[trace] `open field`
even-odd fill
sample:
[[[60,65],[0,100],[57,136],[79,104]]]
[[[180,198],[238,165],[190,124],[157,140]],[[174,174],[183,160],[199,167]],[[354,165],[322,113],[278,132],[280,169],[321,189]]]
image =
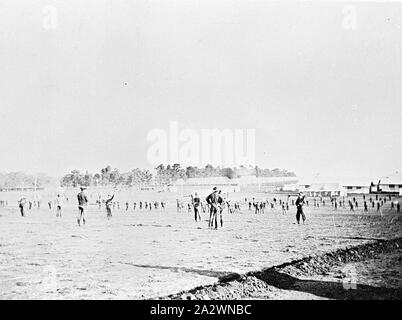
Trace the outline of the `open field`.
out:
[[[191,290],[180,292],[160,299],[222,300],[229,299],[278,299],[282,300],[297,299],[312,299],[317,300],[328,299],[351,300],[400,300],[402,296],[402,271],[401,267],[402,259],[402,237],[390,240],[380,240],[301,259],[273,267],[245,274],[233,274],[215,284],[198,287]]]
[[[8,194],[9,207],[0,209],[0,299],[140,299],[161,297],[203,285],[213,284],[226,275],[233,273],[243,274],[310,256],[323,254],[338,249],[368,243],[377,239],[392,239],[402,236],[402,215],[385,209],[382,216],[374,211],[351,213],[347,210],[333,211],[328,200],[326,207],[315,208],[310,205],[306,210],[307,222],[304,226],[295,224],[295,207],[283,215],[279,207],[272,210],[267,208],[264,214],[257,215],[247,209],[243,199],[254,195],[239,193],[231,197],[242,201],[242,213],[224,215],[224,229],[212,230],[207,229],[207,213],[202,214],[202,221],[197,223],[193,221],[193,214],[184,209],[182,213],[177,213],[175,201],[177,194],[141,191],[136,193],[130,192],[118,194],[116,200],[120,202],[120,210],[114,209],[112,220],[107,220],[104,210],[92,204],[88,208],[87,224],[79,228],[76,223],[77,209],[75,195],[71,194],[69,202],[64,203],[63,218],[56,218],[54,209],[49,209],[44,198],[41,208],[28,210],[25,218],[20,216],[14,199]],[[131,203],[129,211],[125,211],[124,203],[129,198],[133,201],[163,200],[167,202],[167,211],[153,210],[133,210]],[[370,279],[376,286],[388,286],[388,282]],[[274,198],[269,194],[257,194],[256,199]],[[89,201],[94,202],[96,198],[93,194]]]

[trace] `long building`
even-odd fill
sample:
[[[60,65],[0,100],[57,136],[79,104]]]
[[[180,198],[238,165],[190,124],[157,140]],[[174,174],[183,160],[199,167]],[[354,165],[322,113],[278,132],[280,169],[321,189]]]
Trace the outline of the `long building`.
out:
[[[380,190],[378,190],[382,193],[385,193],[402,195],[402,173],[397,172],[395,173],[381,178],[379,182],[379,186]]]
[[[370,192],[370,181],[363,179],[359,180],[343,181],[342,184],[343,189],[344,187],[345,192],[347,195],[360,194],[369,194]]]

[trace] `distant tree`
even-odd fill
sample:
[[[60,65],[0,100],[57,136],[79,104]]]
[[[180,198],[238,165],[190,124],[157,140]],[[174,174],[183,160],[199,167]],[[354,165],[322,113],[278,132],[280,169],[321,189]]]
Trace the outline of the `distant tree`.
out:
[[[165,169],[164,165],[162,164],[161,164],[159,165],[154,169],[158,172],[156,173],[162,173]]]
[[[235,171],[233,170],[235,169],[229,168],[223,168],[222,170],[223,176],[225,176],[229,178],[229,179],[233,179],[237,177],[237,175]]]
[[[88,170],[83,177],[82,179],[82,183],[84,186],[88,186],[92,185],[93,181],[93,177],[92,174],[88,173]]]
[[[110,178],[111,172],[112,170],[110,165],[109,165],[106,167],[101,169],[102,183],[103,184],[109,184],[110,182]]]
[[[258,177],[260,176],[262,172],[260,168],[257,166],[255,166],[255,176]]]
[[[93,181],[95,185],[98,185],[101,181],[101,175],[99,173],[95,173],[93,176]]]
[[[196,167],[190,166],[186,168],[186,177],[189,178],[193,178],[197,177],[198,172],[198,168]]]

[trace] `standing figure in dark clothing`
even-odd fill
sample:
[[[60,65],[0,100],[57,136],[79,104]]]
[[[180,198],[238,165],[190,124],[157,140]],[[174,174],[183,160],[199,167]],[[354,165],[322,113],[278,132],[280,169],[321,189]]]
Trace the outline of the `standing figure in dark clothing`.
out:
[[[265,204],[265,202],[261,202],[260,205],[260,213],[264,214]]]
[[[377,212],[380,212],[381,217],[382,215],[381,205],[380,202],[377,202]]]
[[[105,203],[105,206],[107,214],[107,218],[110,219],[112,217],[112,213],[110,205],[112,201],[113,200],[115,195],[113,193],[113,196],[108,195],[107,199]]]
[[[59,193],[56,198],[56,217],[61,217],[62,215],[62,208],[63,202],[62,198]]]
[[[200,198],[199,198],[197,193],[196,192],[194,197],[192,197],[192,203],[194,210],[195,221],[201,221],[201,217],[199,211],[200,205],[201,203]]]
[[[223,211],[225,206],[225,202],[223,196],[221,194],[221,190],[219,190],[218,195],[218,201],[219,207],[218,209],[219,217],[221,228],[223,227]]]
[[[253,205],[255,210],[255,214],[256,214],[260,213],[260,209],[259,204],[258,202],[254,202]]]
[[[77,196],[78,202],[79,214],[77,220],[79,227],[80,225],[81,217],[84,225],[85,223],[84,208],[86,207],[88,203],[88,199],[84,192],[84,190],[87,188],[83,187],[80,187],[81,191]]]
[[[213,192],[206,197],[206,201],[210,208],[210,210],[209,225],[208,223],[209,228],[213,228],[214,224],[216,230],[218,226],[217,217],[219,207],[218,200],[219,197],[217,188],[215,187],[214,186],[213,191]]]
[[[27,201],[25,197],[23,196],[18,202],[20,210],[21,216],[24,217],[25,217],[25,206]]]
[[[281,208],[282,206],[282,213],[283,215],[286,214],[286,209],[285,204],[283,201]]]
[[[303,211],[303,206],[305,203],[305,197],[303,194],[303,192],[299,192],[299,194],[295,204],[296,204],[297,209],[296,218],[298,224],[300,224],[300,216],[302,217],[303,223],[304,224],[306,219],[305,215]]]

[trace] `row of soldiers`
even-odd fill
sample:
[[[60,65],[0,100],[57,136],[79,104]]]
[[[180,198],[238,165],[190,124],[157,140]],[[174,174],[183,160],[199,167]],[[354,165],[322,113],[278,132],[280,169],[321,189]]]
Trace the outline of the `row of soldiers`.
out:
[[[229,213],[240,212],[240,202],[235,202],[231,203],[229,200],[225,200],[220,190],[215,187],[212,192],[206,199],[206,205],[202,202],[197,193],[192,197],[191,201],[188,205],[188,212],[194,211],[195,221],[201,221],[200,210],[204,213],[208,211],[210,215],[209,222],[209,228],[218,227],[218,219],[222,228],[223,224],[223,218],[222,214],[225,206]],[[296,202],[288,196],[287,201],[275,198],[271,201],[255,201],[254,197],[250,202],[245,197],[245,201],[249,206],[249,211],[253,206],[256,213],[264,213],[266,206],[270,205],[273,210],[278,203],[282,209],[284,215],[289,209],[289,202],[297,207],[301,213],[300,204],[309,206],[309,201],[300,193]],[[116,207],[120,210],[120,205],[119,201],[114,201],[114,195],[108,195],[103,201],[100,195],[97,202],[100,209],[103,203],[105,206],[108,219],[112,216],[111,210]],[[375,201],[371,196],[366,202],[366,196],[363,194],[363,205],[364,211],[368,211],[369,204],[374,208],[381,212],[381,208],[387,201],[386,197],[379,197],[376,194]],[[162,201],[139,201],[139,208],[140,210],[165,209],[166,203]],[[86,222],[83,215],[84,209],[84,205],[87,205],[88,200],[81,200],[88,197],[84,194],[85,187],[81,187],[81,192],[77,195],[79,204],[79,215],[78,224],[80,224],[81,216],[84,223]],[[33,205],[40,208],[40,201],[28,201],[26,197],[22,197],[18,203],[22,217],[25,216],[25,209],[27,205],[31,210]],[[59,193],[55,200],[48,202],[49,209],[52,209],[52,204],[56,204],[56,216],[61,217],[63,198]],[[345,199],[334,198],[330,198],[331,204],[336,210],[339,206],[345,208]],[[359,207],[358,200],[354,197],[348,200],[348,204],[351,211]],[[391,203],[391,210],[395,209],[399,214],[400,210],[400,206],[399,202],[393,203],[389,194],[388,199]],[[316,208],[321,205],[325,207],[325,200],[322,198],[318,199],[314,198],[313,203]],[[180,213],[183,208],[183,203],[177,199],[177,209]],[[1,200],[0,206],[6,205],[7,201]],[[126,202],[126,212],[130,207],[129,202]],[[135,210],[137,206],[137,202],[133,202],[133,209]],[[68,197],[64,198],[68,201]],[[301,196],[303,200],[300,200]]]
[[[133,202],[130,206],[130,202],[126,201],[125,204],[125,211],[129,211],[131,206],[132,210],[137,210],[137,208],[140,210],[150,210],[154,209],[156,210],[158,209],[165,210],[167,204],[163,201],[139,201],[137,207],[137,202]],[[105,199],[100,199],[96,200],[96,202],[99,207],[99,209],[107,202],[110,196],[109,196]],[[112,201],[110,205],[112,209],[116,208],[120,210],[120,202],[118,201]]]
[[[367,202],[365,194],[363,196],[363,202],[362,206],[364,212],[368,212],[370,207],[378,212],[382,213],[382,207],[387,203],[387,197],[379,198],[377,194],[374,200],[371,196]],[[340,200],[335,198],[331,198],[331,204],[334,209],[342,208],[346,209],[345,200],[344,198]],[[359,208],[359,203],[355,197],[351,198],[353,199],[348,199],[348,206],[350,211],[354,211]],[[391,201],[390,209],[392,210],[396,210],[397,213],[400,213],[400,202],[393,202],[391,196],[389,196],[388,201]]]
[[[21,216],[26,216],[26,209],[32,210],[33,207],[37,207],[40,210],[41,200],[35,201],[28,200],[25,196],[22,196],[18,201],[18,205],[20,212]],[[56,217],[61,217],[62,213],[62,206],[64,201],[62,196],[58,193],[54,202],[50,201],[49,199],[48,204],[48,206],[51,211],[52,207],[53,203],[56,205]],[[68,198],[65,199],[68,200]]]
[[[177,212],[181,213],[182,211],[183,213],[184,208],[187,207],[187,212],[190,213],[196,210],[200,212],[202,211],[204,213],[210,210],[210,205],[206,202],[196,200],[199,199],[197,192],[194,197],[191,194],[191,202],[186,203],[186,207],[184,203],[184,202],[178,199],[176,199],[176,204]],[[229,200],[224,199],[223,204],[224,207],[227,208],[227,212],[231,214],[236,213],[241,211],[240,203],[238,202],[232,202]]]

